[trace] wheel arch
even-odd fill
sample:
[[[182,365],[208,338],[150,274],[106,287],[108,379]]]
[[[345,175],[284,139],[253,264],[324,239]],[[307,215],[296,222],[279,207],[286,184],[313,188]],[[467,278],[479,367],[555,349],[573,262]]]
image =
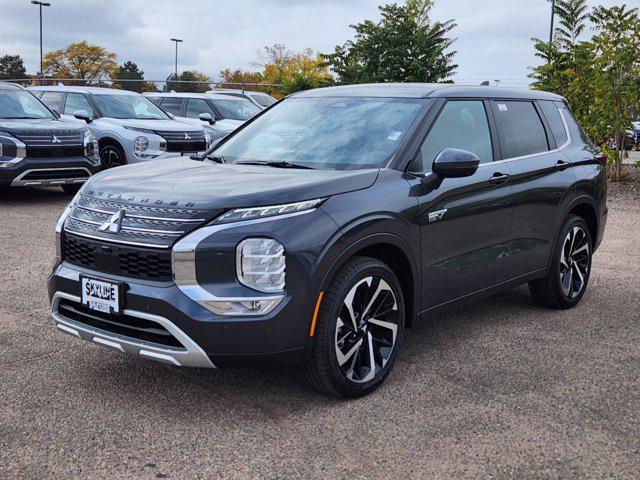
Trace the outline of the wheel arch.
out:
[[[598,237],[599,229],[599,221],[597,211],[597,204],[593,198],[586,196],[580,196],[573,200],[567,207],[561,220],[561,225],[568,216],[574,214],[580,216],[587,224],[592,241],[594,245]]]
[[[117,139],[111,136],[102,136],[98,141],[98,145],[99,151],[106,146],[110,145],[118,147],[122,151],[124,158],[124,164],[128,164],[128,160],[126,150],[119,139]]]

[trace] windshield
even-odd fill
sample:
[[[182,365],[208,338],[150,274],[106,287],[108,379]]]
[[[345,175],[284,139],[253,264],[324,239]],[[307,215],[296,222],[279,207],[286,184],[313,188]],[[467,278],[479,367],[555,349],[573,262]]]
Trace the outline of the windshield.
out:
[[[283,101],[256,119],[215,150],[214,155],[222,157],[229,163],[242,162],[287,162],[306,165],[315,168],[338,169],[350,169],[384,167],[393,156],[424,105],[424,100],[415,99],[365,98],[294,98]]]
[[[37,99],[31,93],[20,90],[0,90],[0,118],[7,119],[51,119],[55,118],[51,112]]]
[[[133,95],[114,95],[94,94],[93,98],[103,116],[107,117],[123,119],[165,120],[169,118],[160,108],[143,96]]]
[[[219,100],[217,99],[213,101],[223,119],[228,119],[245,121],[260,112],[259,108],[249,101],[245,99],[239,99]]]
[[[248,94],[259,104],[264,107],[268,107],[277,102],[277,100],[269,95],[263,94],[257,93],[259,94],[252,93]]]

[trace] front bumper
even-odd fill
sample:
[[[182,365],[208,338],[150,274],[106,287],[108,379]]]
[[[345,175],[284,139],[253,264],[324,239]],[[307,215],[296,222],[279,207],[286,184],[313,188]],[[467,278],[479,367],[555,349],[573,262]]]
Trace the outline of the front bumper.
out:
[[[5,187],[67,185],[84,183],[88,178],[99,170],[99,165],[94,165],[87,159],[83,157],[74,157],[70,158],[26,158],[12,166],[0,168],[0,185]]]

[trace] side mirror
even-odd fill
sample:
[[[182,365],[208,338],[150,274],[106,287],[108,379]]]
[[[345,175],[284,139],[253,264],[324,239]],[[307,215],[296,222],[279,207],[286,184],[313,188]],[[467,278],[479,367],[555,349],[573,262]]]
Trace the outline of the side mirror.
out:
[[[73,113],[73,115],[76,119],[83,120],[88,124],[91,123],[92,119],[88,112],[85,110],[78,110]]]
[[[166,112],[170,119],[174,120],[175,119],[175,115],[169,112]]]
[[[432,171],[441,178],[452,178],[467,177],[472,175],[477,171],[480,161],[477,155],[468,151],[457,149],[447,148],[438,154],[434,161]]]
[[[211,114],[209,113],[203,112],[198,115],[198,117],[201,121],[206,122],[207,122],[211,125],[213,125],[215,123],[213,118]]]

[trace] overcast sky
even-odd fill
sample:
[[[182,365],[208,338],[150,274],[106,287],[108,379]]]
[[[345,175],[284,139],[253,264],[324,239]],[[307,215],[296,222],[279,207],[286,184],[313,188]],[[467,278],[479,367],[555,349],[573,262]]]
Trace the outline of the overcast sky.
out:
[[[177,37],[185,39],[179,48],[179,70],[197,69],[217,78],[217,72],[226,66],[253,69],[257,50],[267,45],[283,43],[291,50],[310,48],[322,52],[332,52],[335,46],[353,37],[353,31],[348,25],[367,19],[379,19],[377,7],[383,0],[69,0],[47,0],[53,5],[44,9],[44,52],[82,40],[101,45],[117,53],[119,62],[130,60],[136,62],[148,78],[163,79],[173,71],[174,47],[168,38]],[[548,38],[550,7],[547,0],[436,0],[433,17],[439,20],[455,19],[458,25],[452,35],[458,38],[454,45],[459,66],[455,80],[459,83],[479,83],[483,80],[501,79],[503,85],[524,86],[527,82],[528,67],[534,63],[531,37]],[[0,0],[1,23],[0,30],[0,54],[19,54],[24,58],[28,72],[35,73],[38,68],[38,8],[26,0]],[[612,5],[624,0],[596,0],[588,3]],[[640,0],[625,0],[629,6],[640,6]]]

